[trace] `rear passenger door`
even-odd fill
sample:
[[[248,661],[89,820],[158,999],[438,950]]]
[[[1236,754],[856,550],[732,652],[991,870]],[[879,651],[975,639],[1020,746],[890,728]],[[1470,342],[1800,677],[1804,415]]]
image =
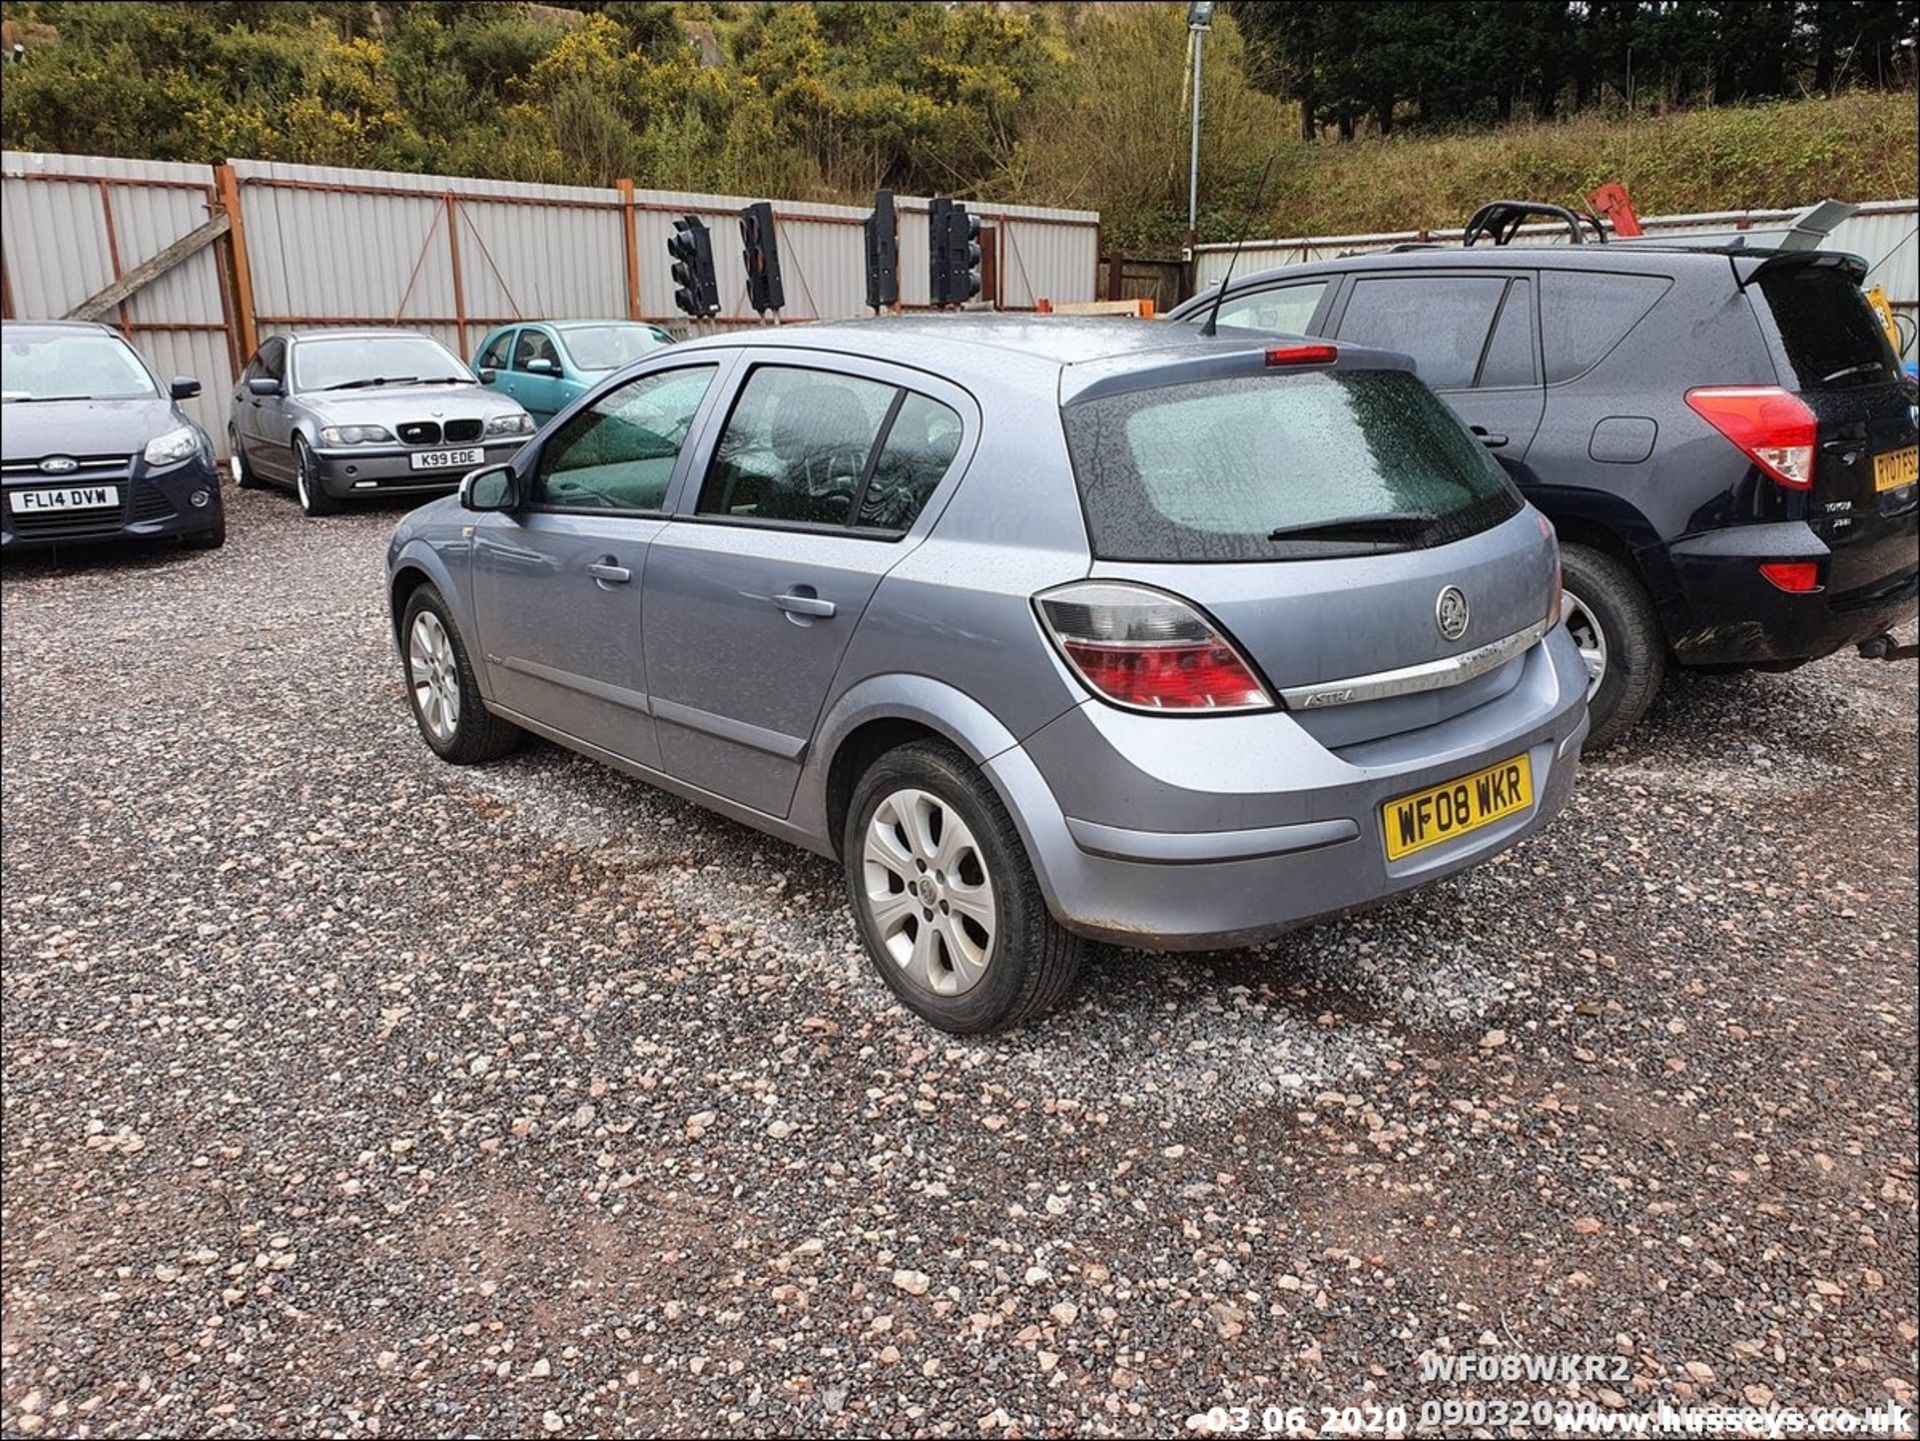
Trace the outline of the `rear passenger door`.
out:
[[[879,583],[932,523],[928,503],[952,467],[976,411],[964,391],[918,372],[820,353],[756,351],[745,370],[698,485],[689,485],[671,521],[653,541],[646,571],[645,652],[663,766],[674,777],[773,817],[786,816],[812,734],[850,639]]]
[[[1407,353],[1415,359],[1417,372],[1465,421],[1488,450],[1519,478],[1525,480],[1524,458],[1539,428],[1546,401],[1539,370],[1534,277],[1532,271],[1507,272],[1473,271],[1359,274],[1349,291],[1337,326],[1338,339]]]

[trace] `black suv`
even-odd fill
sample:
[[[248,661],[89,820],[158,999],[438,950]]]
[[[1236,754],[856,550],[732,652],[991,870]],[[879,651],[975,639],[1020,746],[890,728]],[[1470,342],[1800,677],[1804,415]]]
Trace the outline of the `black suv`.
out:
[[[1856,644],[1867,654],[1892,655],[1888,630],[1915,616],[1920,553],[1915,394],[1859,286],[1866,266],[1857,257],[1831,252],[1593,242],[1561,246],[1416,247],[1282,268],[1230,280],[1218,326],[1327,337],[1404,352],[1559,529],[1565,578],[1565,616],[1590,666],[1594,746],[1616,739],[1642,714],[1671,663],[1703,669],[1788,668]],[[1211,291],[1173,310],[1171,320],[1202,320],[1214,305]]]

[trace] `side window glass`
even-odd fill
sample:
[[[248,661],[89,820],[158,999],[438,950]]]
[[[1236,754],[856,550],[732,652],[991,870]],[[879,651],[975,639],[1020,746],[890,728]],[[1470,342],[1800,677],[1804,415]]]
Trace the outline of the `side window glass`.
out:
[[[256,351],[247,363],[243,371],[241,379],[243,383],[256,378],[265,377],[260,351]]]
[[[1471,387],[1507,282],[1504,276],[1427,276],[1360,279],[1355,285],[1340,326],[1339,338],[1408,354],[1415,360],[1418,377],[1436,389]]]
[[[762,365],[749,375],[720,439],[697,506],[697,513],[759,520],[845,526],[851,522],[855,497],[867,472],[876,439],[899,391],[891,385],[830,372]]]
[[[1479,387],[1521,387],[1535,384],[1536,372],[1533,341],[1531,283],[1525,279],[1516,279],[1511,284],[1503,303],[1481,367],[1478,382]]]
[[[286,348],[284,340],[270,339],[263,343],[257,358],[261,369],[261,374],[271,379],[284,381],[286,374]]]
[[[1542,335],[1546,380],[1550,384],[1572,379],[1590,369],[1614,349],[1657,302],[1672,283],[1667,277],[1548,269],[1542,271]]]
[[[856,521],[857,526],[902,532],[911,527],[957,454],[963,435],[963,423],[957,413],[942,403],[911,392],[904,396],[859,500]]]
[[[501,332],[491,339],[478,357],[477,368],[499,370],[507,367],[509,353],[515,334],[511,329]]]
[[[553,341],[545,332],[535,328],[521,330],[513,352],[513,369],[527,371],[533,370],[533,362],[545,360],[556,373],[560,367]]]
[[[674,467],[716,369],[711,365],[649,374],[609,392],[571,418],[541,449],[533,487],[535,503],[549,507],[649,511],[662,510]]]
[[[1223,327],[1294,334],[1304,334],[1330,282],[1321,280],[1231,297],[1223,301],[1218,324]],[[1202,310],[1194,318],[1203,321],[1206,312]]]

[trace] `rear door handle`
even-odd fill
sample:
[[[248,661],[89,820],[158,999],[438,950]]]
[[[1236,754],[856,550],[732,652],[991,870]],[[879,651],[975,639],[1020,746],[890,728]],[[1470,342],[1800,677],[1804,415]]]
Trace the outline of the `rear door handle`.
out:
[[[1509,442],[1509,437],[1504,434],[1491,433],[1483,426],[1471,426],[1471,431],[1484,447],[1497,448],[1506,446]]]
[[[628,583],[631,579],[631,571],[627,568],[608,561],[590,563],[586,568],[588,573],[596,582],[607,585]]]
[[[788,614],[825,618],[835,616],[836,607],[833,602],[810,595],[787,593],[773,597],[774,604]]]

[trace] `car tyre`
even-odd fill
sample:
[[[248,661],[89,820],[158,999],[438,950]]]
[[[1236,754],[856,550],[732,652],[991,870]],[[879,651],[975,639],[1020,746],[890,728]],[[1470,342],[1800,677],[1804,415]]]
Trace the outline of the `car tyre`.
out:
[[[323,517],[337,514],[342,509],[340,500],[328,493],[320,482],[311,450],[303,436],[295,435],[292,446],[295,474],[295,492],[302,510],[308,517]]]
[[[410,707],[423,739],[441,759],[457,765],[479,764],[499,759],[517,748],[525,732],[488,710],[483,702],[467,649],[442,594],[431,583],[418,586],[410,595],[401,617],[400,648]]]
[[[238,489],[247,490],[264,488],[262,482],[245,455],[235,427],[229,425],[227,432],[232,480]]]
[[[1668,652],[1649,596],[1624,562],[1603,552],[1580,545],[1562,545],[1563,589],[1562,614],[1596,679],[1589,691],[1591,730],[1585,747],[1590,751],[1602,750],[1626,734],[1644,713],[1664,680]]]
[[[869,955],[886,984],[907,1008],[943,1032],[975,1034],[1016,1028],[1055,1007],[1071,989],[1084,943],[1051,917],[1020,834],[990,784],[964,756],[944,742],[919,742],[884,753],[856,784],[843,838],[844,870],[850,901]]]

